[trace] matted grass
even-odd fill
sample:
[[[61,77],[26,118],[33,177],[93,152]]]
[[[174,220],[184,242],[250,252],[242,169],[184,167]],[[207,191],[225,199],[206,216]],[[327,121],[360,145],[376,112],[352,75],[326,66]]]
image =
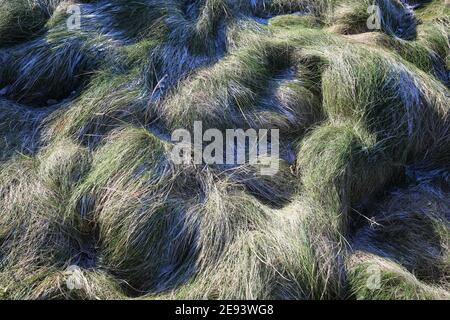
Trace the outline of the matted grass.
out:
[[[415,9],[398,0],[298,0],[264,0],[16,1],[0,1],[0,299],[450,299],[449,264],[450,117],[448,15],[439,1],[408,1]],[[203,129],[280,129],[279,171],[273,176],[261,175],[261,164],[215,165],[172,162],[171,132],[180,128],[191,130],[195,120],[203,121]],[[66,29],[67,7],[73,3],[81,6],[81,29]],[[368,5],[380,5],[381,25],[379,30],[367,29]]]

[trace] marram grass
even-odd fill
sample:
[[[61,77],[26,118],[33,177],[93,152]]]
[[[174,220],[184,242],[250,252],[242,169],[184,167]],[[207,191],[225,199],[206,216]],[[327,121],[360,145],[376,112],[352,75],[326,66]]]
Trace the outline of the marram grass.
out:
[[[0,0],[0,299],[450,299],[450,172],[449,9],[443,1],[357,0],[192,0],[88,1]],[[280,129],[280,169],[274,176],[262,176],[259,165],[249,163],[239,166],[175,164],[171,156],[171,131],[180,128],[192,130],[194,121],[203,121],[203,129]],[[70,5],[79,5],[81,27],[67,29]],[[380,7],[379,29],[369,29],[370,4]]]

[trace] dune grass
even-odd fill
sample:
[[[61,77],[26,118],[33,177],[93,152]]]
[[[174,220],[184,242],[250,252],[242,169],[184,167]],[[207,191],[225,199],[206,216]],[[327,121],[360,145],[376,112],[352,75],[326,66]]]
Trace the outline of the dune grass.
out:
[[[259,0],[21,1],[0,0],[0,299],[450,299],[449,267],[450,215],[450,162],[449,21],[443,1],[355,0]],[[273,177],[260,174],[261,164],[223,165],[174,164],[170,136],[174,129],[192,130],[194,121],[202,121],[204,129],[280,129],[280,169]],[[80,5],[81,29],[67,30],[68,5]],[[380,6],[380,29],[367,28],[368,8],[372,4]]]

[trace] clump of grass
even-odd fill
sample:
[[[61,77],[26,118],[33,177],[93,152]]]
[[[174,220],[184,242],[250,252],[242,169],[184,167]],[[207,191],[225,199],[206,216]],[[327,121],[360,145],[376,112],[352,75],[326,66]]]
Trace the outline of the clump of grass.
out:
[[[262,165],[253,165],[247,164],[228,169],[226,173],[230,180],[245,186],[248,192],[264,203],[272,206],[276,208],[281,208],[291,201],[297,191],[295,187],[296,183],[296,177],[292,171],[288,161],[281,158],[278,162],[278,173],[276,177],[264,175],[261,174]]]
[[[77,268],[68,269],[64,271],[60,270],[41,270],[10,285],[5,291],[5,298],[12,299],[41,300],[120,300],[129,298],[122,291],[118,282],[109,275],[101,271],[88,270]]]
[[[349,270],[349,287],[352,297],[360,299],[449,299],[449,289],[447,281],[449,270],[448,266],[449,252],[449,226],[448,222],[449,202],[446,195],[446,191],[448,187],[448,175],[443,171],[429,171],[425,169],[409,168],[409,174],[412,178],[408,187],[397,188],[386,193],[383,199],[374,207],[367,207],[362,220],[352,238],[352,253],[349,257],[347,263]]]
[[[377,30],[370,30],[368,27],[368,21],[374,22],[373,19],[378,19],[382,31],[390,35],[410,40],[415,38],[416,34],[416,20],[410,9],[407,8],[405,3],[399,0],[379,0],[375,1],[369,0],[360,1],[349,0],[345,1],[340,1],[332,13],[333,16],[328,19],[332,21],[335,29],[345,34],[351,34]],[[376,5],[378,9],[373,11],[372,18],[369,9],[372,5]]]
[[[53,190],[57,190],[60,197],[65,200],[68,199],[73,191],[73,187],[78,183],[89,168],[90,164],[90,156],[86,148],[80,146],[69,139],[62,139],[46,147],[37,155],[37,160],[40,164],[36,169],[41,179],[45,182],[47,186]]]
[[[34,169],[35,163],[29,159],[8,163],[1,168],[1,203],[2,201],[0,228],[0,248],[2,259],[0,270],[0,277],[2,285],[12,297],[22,297],[36,285],[36,279],[44,277],[53,269],[62,268],[75,259],[78,251],[78,234],[72,223],[67,221],[64,214],[64,203],[59,196],[58,191],[50,188],[41,180]],[[29,283],[22,287],[17,283]],[[25,279],[24,282],[18,281],[18,279]]]
[[[76,268],[72,269],[68,268],[67,270],[54,272],[44,279],[30,294],[27,299],[52,300],[121,300],[129,298],[124,293],[116,279],[115,279],[105,272],[99,271]]]
[[[377,143],[375,137],[368,133],[357,124],[346,122],[324,125],[312,131],[310,135],[301,141],[298,147],[297,162],[296,168],[300,175],[304,192],[315,202],[322,205],[329,216],[328,221],[336,223],[335,227],[342,232],[346,232],[349,221],[349,215],[353,206],[382,189],[395,175],[395,165],[381,144]]]
[[[293,14],[288,15],[282,15],[274,17],[268,21],[271,28],[298,28],[299,26],[311,28],[318,28],[322,26],[322,24],[319,19],[313,16],[305,15]]]
[[[393,152],[397,153],[394,158],[408,160],[412,157],[422,157],[425,150],[431,154],[435,149],[438,154],[441,148],[447,148],[448,110],[445,106],[446,102],[447,90],[444,86],[432,77],[411,66],[406,65],[383,52],[370,51],[357,47],[346,47],[343,55],[335,54],[330,67],[323,75],[323,86],[324,108],[332,118],[338,119],[344,117],[349,117],[362,122],[367,126],[368,131],[375,134],[378,141],[383,141]],[[403,145],[402,151],[397,149],[398,145]],[[339,83],[348,83],[341,87]]]
[[[40,125],[48,114],[50,110],[35,110],[13,102],[0,98],[0,161],[4,161],[19,155],[22,154],[33,154],[39,147],[39,139]]]
[[[219,216],[223,218],[225,213],[231,214],[225,221],[215,220],[219,223],[228,225],[234,213],[251,213],[247,224],[242,224],[239,233],[229,233],[237,228],[217,229],[220,235],[228,234],[226,241],[216,242],[220,248],[214,268],[201,269],[192,280],[180,287],[162,296],[166,298],[187,299],[226,299],[230,298],[245,299],[265,299],[269,298],[284,299],[318,299],[326,296],[333,297],[332,289],[335,279],[326,265],[317,266],[319,256],[328,258],[327,253],[322,250],[315,252],[312,242],[318,239],[311,239],[305,228],[305,222],[308,216],[313,213],[306,204],[299,201],[294,201],[283,209],[273,210],[261,205],[253,206],[248,204],[255,202],[241,193],[238,203],[234,202],[235,198],[231,197],[230,202],[217,199],[211,199],[207,201],[220,201],[220,208],[214,209],[210,213],[218,214],[223,205],[230,206],[239,210],[231,210],[223,211]],[[256,213],[262,219],[256,228],[252,227]],[[214,254],[219,248],[211,248],[210,254]],[[202,229],[202,234],[209,235],[208,229]],[[247,211],[253,207],[254,212]],[[207,243],[202,241],[202,245]]]
[[[253,128],[266,128],[274,125],[283,130],[303,129],[309,126],[320,117],[320,107],[312,88],[312,81],[308,79],[307,70],[302,74],[305,68],[295,65],[295,51],[286,43],[266,40],[239,51],[235,52],[211,68],[206,68],[182,82],[175,92],[158,106],[158,114],[169,128],[190,128],[195,120],[202,120],[205,127],[222,128],[226,127]],[[199,94],[190,94],[194,90]]]
[[[304,226],[309,242],[310,258],[320,266],[317,272],[319,276],[313,290],[315,297],[337,297],[342,295],[344,291],[346,278],[342,262],[348,249],[346,238],[352,233],[351,226],[358,220],[357,209],[359,204],[373,201],[373,197],[396,179],[398,168],[384,147],[358,123],[333,121],[316,128],[299,143],[298,148],[296,170],[300,176],[301,188],[301,195],[310,208]]]
[[[254,4],[254,8],[256,15],[269,16],[293,13],[311,14],[317,17],[323,17],[332,10],[335,1],[331,0],[302,0],[298,1],[290,0],[258,0],[253,2]]]
[[[68,6],[79,2],[88,3],[94,1],[88,0],[81,1],[67,0],[3,0],[0,4],[0,47],[4,47],[13,46],[33,39],[42,35],[51,28],[55,26],[60,22],[67,18],[67,11]]]
[[[449,292],[438,286],[427,285],[421,282],[409,272],[391,260],[361,252],[357,252],[351,258],[349,262],[349,289],[352,298],[366,300],[449,300]]]
[[[428,0],[426,1],[417,1],[421,4],[415,11],[415,15],[420,19],[424,21],[448,21],[448,17],[450,16],[450,8],[445,1],[435,0]]]
[[[8,29],[0,19],[0,49],[0,298],[19,299],[195,299],[374,299],[449,298],[449,234],[448,173],[442,168],[448,165],[450,145],[448,74],[449,62],[448,19],[438,13],[435,20],[425,16],[435,11],[436,1],[424,3],[423,24],[418,26],[411,9],[400,0],[361,1],[349,0],[293,1],[289,0],[259,1],[212,0],[83,1],[80,30],[66,30],[67,8],[71,1],[0,1],[1,17],[11,22],[12,12],[20,19],[33,16],[21,30]],[[173,164],[170,132],[177,128],[191,129],[195,120],[203,120],[203,128],[281,129],[279,171],[272,176],[261,175],[261,164],[227,165]],[[367,32],[368,5],[377,3],[381,10],[381,32]],[[375,266],[379,272],[380,288],[368,286]],[[425,174],[410,170],[420,164],[435,170]]]
[[[152,27],[156,34],[150,34],[147,38],[158,43],[151,52],[145,69],[147,81],[154,98],[157,101],[182,80],[195,70],[215,63],[229,51],[241,38],[245,38],[249,35],[262,33],[262,26],[242,13],[249,12],[242,2],[215,0],[193,2],[188,10],[178,3],[174,8],[167,9],[166,19],[162,26]]]
[[[33,44],[29,44],[22,49],[13,53],[9,58],[10,64],[3,67],[10,69],[5,72],[11,76],[1,82],[9,87],[8,97],[14,100],[40,107],[55,103],[74,95],[78,89],[84,82],[88,74],[98,67],[102,58],[99,54],[103,39],[99,37],[81,39],[71,36],[64,31],[54,32],[47,35],[47,39],[36,39]]]
[[[20,45],[11,50],[6,51],[5,58],[5,64],[0,67],[1,80],[0,85],[8,88],[7,98],[36,107],[41,107],[58,103],[65,99],[73,98],[79,88],[86,83],[91,73],[103,64],[115,66],[120,57],[116,49],[119,40],[115,39],[110,35],[104,33],[102,29],[102,18],[95,14],[95,9],[90,8],[89,10],[82,10],[82,29],[68,29],[65,20],[61,20],[37,38],[33,40]]]
[[[9,46],[29,39],[39,34],[44,26],[49,16],[48,7],[39,5],[38,1],[18,0],[5,0],[0,3],[0,46]]]
[[[450,227],[447,220],[447,215],[449,211],[449,203],[442,189],[427,183],[421,183],[420,185],[404,190],[393,192],[386,201],[380,204],[379,208],[368,213],[372,218],[371,224],[364,227],[356,233],[354,240],[355,244],[354,248],[391,259],[404,267],[421,280],[430,283],[443,283],[450,272],[448,264],[449,254],[449,237]]]
[[[96,75],[83,93],[75,102],[72,108],[65,110],[63,109],[54,114],[49,120],[50,124],[47,128],[45,135],[47,140],[59,139],[57,137],[71,137],[80,141],[85,145],[93,147],[110,131],[133,119],[142,119],[146,108],[145,102],[142,98],[142,84],[135,80],[137,74],[136,70],[129,73],[116,72],[113,70],[104,70]]]
[[[157,263],[161,261],[163,252],[156,246],[161,238],[165,236],[164,229],[171,226],[170,220],[177,217],[175,210],[172,217],[166,211],[165,199],[170,185],[164,185],[163,181],[170,181],[171,177],[170,164],[165,160],[166,145],[158,139],[143,129],[134,129],[130,128],[114,133],[109,137],[109,141],[94,154],[91,170],[73,196],[71,201],[74,209],[79,211],[81,215],[96,222],[102,257],[102,262],[105,267],[112,272],[126,278],[128,283],[137,288],[148,288],[148,283],[155,276]],[[149,245],[154,247],[154,255],[147,258]],[[135,239],[128,242],[129,236]],[[159,233],[155,232],[157,228],[161,228]]]
[[[418,35],[416,40],[408,41],[397,38],[393,38],[381,33],[367,33],[351,37],[355,40],[369,45],[383,46],[387,50],[393,50],[397,53],[404,59],[413,64],[423,71],[433,75],[448,87],[449,81],[448,68],[449,70],[448,60],[449,54],[448,33],[445,29],[444,25],[440,23],[427,23],[418,26]]]
[[[0,222],[0,250],[2,258],[2,263],[0,267],[0,276],[2,284],[6,291],[7,297],[17,299],[38,298],[40,287],[44,286],[51,274],[56,273],[71,265],[79,265],[91,268],[95,262],[86,258],[85,237],[83,233],[83,219],[72,212],[67,210],[69,198],[89,165],[89,156],[83,148],[68,140],[64,140],[43,150],[34,158],[26,157],[16,161],[9,161],[2,165],[0,172],[1,198],[2,206],[1,210],[2,218]]]

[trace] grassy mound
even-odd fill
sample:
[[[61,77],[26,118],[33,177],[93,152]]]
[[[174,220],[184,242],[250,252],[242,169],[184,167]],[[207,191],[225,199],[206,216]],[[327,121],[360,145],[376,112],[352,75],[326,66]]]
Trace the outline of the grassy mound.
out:
[[[442,1],[270,0],[14,1],[0,0],[0,299],[450,299],[450,196],[450,47],[449,8]],[[270,177],[261,173],[262,164],[224,165],[176,163],[171,155],[174,145],[169,136],[176,129],[192,130],[195,121],[202,121],[203,129],[280,129],[279,171]],[[68,28],[72,4],[79,7],[80,28]],[[378,28],[370,27],[373,15],[378,12]]]

